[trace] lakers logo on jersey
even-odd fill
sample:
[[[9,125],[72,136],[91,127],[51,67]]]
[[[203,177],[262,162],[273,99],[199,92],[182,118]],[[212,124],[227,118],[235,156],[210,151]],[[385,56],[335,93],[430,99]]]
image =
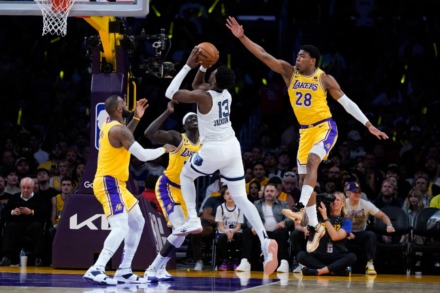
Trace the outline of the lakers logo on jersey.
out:
[[[191,151],[187,148],[185,148],[180,155],[180,156],[185,157],[191,157],[194,152],[195,151]]]
[[[325,144],[325,147],[328,151],[331,147],[331,144],[330,143],[326,143],[328,144]]]
[[[166,209],[168,212],[172,210],[173,206],[171,203],[169,203],[166,208]]]
[[[116,213],[117,211],[121,211],[123,209],[122,204],[120,204],[120,203],[116,205],[115,209]]]

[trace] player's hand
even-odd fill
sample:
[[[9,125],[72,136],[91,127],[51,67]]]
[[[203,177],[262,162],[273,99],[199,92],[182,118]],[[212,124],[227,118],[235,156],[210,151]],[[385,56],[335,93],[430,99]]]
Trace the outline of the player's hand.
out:
[[[143,117],[145,111],[148,107],[149,106],[148,101],[146,98],[143,98],[139,100],[138,99],[135,110],[134,111],[134,117],[140,118],[139,119]]]
[[[171,102],[168,102],[167,107],[167,109],[170,114],[173,113],[174,113],[175,109],[174,108],[174,104],[177,102],[173,101],[169,101]]]
[[[168,153],[173,152],[177,149],[174,145],[166,144],[163,146],[165,149],[167,154]]]
[[[234,36],[238,38],[240,38],[244,36],[244,30],[242,25],[240,25],[234,17],[229,16],[226,20],[226,27],[228,27],[231,31]]]
[[[387,139],[389,138],[387,134],[381,131],[374,126],[373,125],[369,125],[371,126],[368,126],[368,130],[369,130],[371,134],[375,135],[378,139]]]
[[[202,62],[199,60],[198,59],[199,54],[200,56],[201,50],[198,46],[195,46],[191,52],[187,60],[186,64],[192,68],[194,68],[201,65]]]

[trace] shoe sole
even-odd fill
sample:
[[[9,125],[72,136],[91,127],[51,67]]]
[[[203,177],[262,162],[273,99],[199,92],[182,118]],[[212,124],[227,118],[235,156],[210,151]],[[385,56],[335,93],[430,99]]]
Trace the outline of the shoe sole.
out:
[[[94,281],[93,278],[85,277],[84,275],[83,279],[93,284],[97,285],[101,285],[116,286],[117,284],[118,283],[114,284],[110,284],[105,282],[106,281],[97,282],[99,281]]]
[[[184,232],[180,232],[176,230],[175,231],[174,230],[172,234],[178,236],[185,236],[189,234],[198,234],[203,232],[203,228],[201,225],[200,227],[190,230]]]
[[[268,247],[268,253],[271,253],[272,255],[272,260],[265,263],[264,266],[264,273],[269,275],[273,273],[276,269],[278,266],[277,251],[278,253],[278,245],[276,241],[274,240],[270,240],[270,243]]]
[[[299,212],[293,212],[292,210],[288,209],[282,209],[282,214],[292,220],[296,222],[296,223],[300,223],[302,221],[304,214],[305,213]]]
[[[309,253],[313,252],[318,248],[320,239],[325,235],[325,228],[322,227],[321,231],[323,231],[318,234],[318,238],[317,240],[313,246],[309,246],[309,242],[310,243],[308,240],[306,247],[307,252]]]
[[[119,283],[117,284],[147,284],[148,282],[148,280],[144,281],[134,281],[122,279],[113,278]]]

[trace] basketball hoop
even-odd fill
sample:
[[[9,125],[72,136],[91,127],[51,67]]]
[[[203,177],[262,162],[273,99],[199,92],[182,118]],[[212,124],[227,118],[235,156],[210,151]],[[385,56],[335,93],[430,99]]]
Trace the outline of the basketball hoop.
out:
[[[49,33],[55,35],[65,36],[67,32],[67,18],[69,14],[71,8],[75,1],[76,0],[34,0],[42,11],[43,19],[43,36]]]

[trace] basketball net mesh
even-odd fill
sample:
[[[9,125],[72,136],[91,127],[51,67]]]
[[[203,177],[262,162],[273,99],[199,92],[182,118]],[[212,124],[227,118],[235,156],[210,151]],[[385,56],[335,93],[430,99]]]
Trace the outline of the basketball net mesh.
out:
[[[75,1],[76,0],[34,0],[42,11],[43,19],[43,30],[42,35],[51,34],[56,35],[65,36],[67,32],[67,18],[69,14],[71,8]]]

